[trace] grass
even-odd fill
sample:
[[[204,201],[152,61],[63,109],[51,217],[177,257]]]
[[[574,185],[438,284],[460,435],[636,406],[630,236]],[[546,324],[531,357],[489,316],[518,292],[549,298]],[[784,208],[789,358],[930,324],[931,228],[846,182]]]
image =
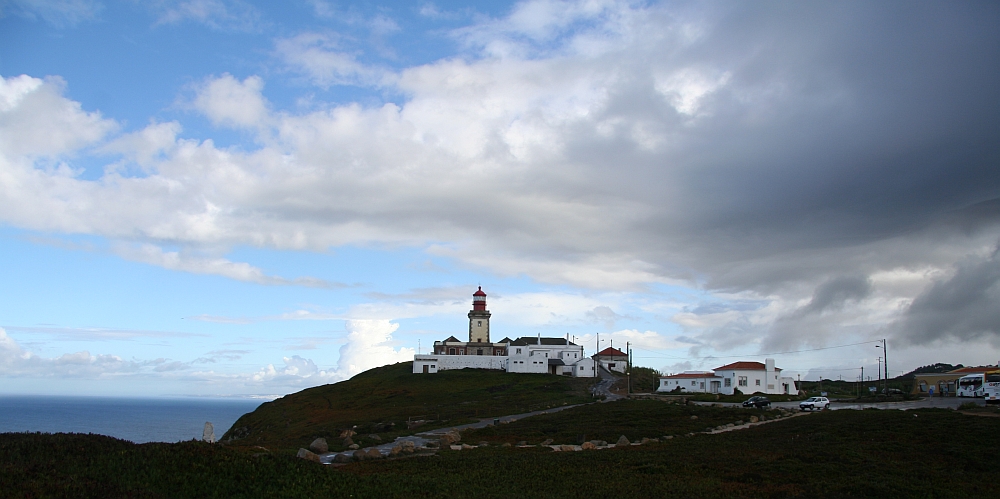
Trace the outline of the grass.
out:
[[[363,446],[377,443],[366,436],[373,433],[383,440],[436,427],[455,425],[483,418],[519,413],[563,405],[591,402],[590,388],[594,380],[539,374],[510,374],[492,371],[464,369],[425,375],[412,373],[412,361],[369,370],[343,382],[307,389],[264,404],[237,420],[221,439],[242,445],[261,445],[269,448],[296,451],[318,437],[326,438],[332,450],[342,450],[341,430],[353,428],[358,432],[353,441]],[[413,421],[427,421],[423,426],[415,427]]]
[[[908,498],[913,497],[958,498],[995,496],[995,452],[1000,444],[1000,418],[970,416],[951,411],[930,409],[913,411],[827,411],[728,433],[677,438],[662,443],[599,451],[554,453],[544,448],[504,448],[497,446],[469,451],[444,451],[432,457],[363,462],[335,468],[249,448],[191,442],[139,445],[95,435],[0,434],[0,489],[5,497],[235,497],[546,497],[561,496],[569,492],[624,497],[716,497],[723,498],[846,497]],[[607,423],[620,426],[652,424],[609,409],[605,416],[620,418]],[[662,415],[665,425],[682,425],[684,413]],[[655,409],[638,407],[644,418],[658,415]]]

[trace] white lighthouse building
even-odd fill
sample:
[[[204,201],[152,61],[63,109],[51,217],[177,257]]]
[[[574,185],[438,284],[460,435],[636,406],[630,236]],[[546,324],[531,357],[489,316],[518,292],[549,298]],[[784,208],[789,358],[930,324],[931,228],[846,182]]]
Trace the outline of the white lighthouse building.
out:
[[[453,336],[441,341],[434,341],[433,353],[414,356],[413,373],[434,373],[444,370],[471,368],[499,370],[522,373],[546,373],[579,377],[593,377],[597,375],[594,361],[584,356],[583,347],[563,338],[527,337],[512,340],[506,337],[497,342],[491,342],[490,313],[487,307],[487,295],[480,287],[473,295],[473,306],[469,313],[468,341],[461,341]]]

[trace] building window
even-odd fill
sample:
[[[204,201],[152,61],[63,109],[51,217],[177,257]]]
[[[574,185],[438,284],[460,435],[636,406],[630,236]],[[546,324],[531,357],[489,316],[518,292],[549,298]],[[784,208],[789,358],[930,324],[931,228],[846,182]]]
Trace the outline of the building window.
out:
[[[725,383],[724,383],[726,387],[731,387],[731,378],[725,378]]]
[[[516,351],[517,354],[521,354],[521,349],[519,348],[517,348]]]
[[[691,382],[691,386],[696,386],[696,384],[697,382],[693,380]]]
[[[744,387],[748,386],[747,376],[739,376],[738,379],[738,386]]]
[[[477,354],[478,355],[483,355],[483,351],[482,349],[478,349]]]
[[[759,379],[755,380],[756,387],[757,386],[761,386],[761,383]]]
[[[477,321],[477,327],[482,327],[482,321],[480,320],[481,321]]]

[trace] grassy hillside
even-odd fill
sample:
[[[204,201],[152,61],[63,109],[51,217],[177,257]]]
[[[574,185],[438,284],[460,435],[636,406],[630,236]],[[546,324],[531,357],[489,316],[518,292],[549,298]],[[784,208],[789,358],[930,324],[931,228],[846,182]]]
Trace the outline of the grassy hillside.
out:
[[[221,439],[237,444],[256,445],[293,450],[306,446],[316,437],[326,437],[333,450],[341,450],[340,431],[357,426],[355,441],[361,445],[371,443],[364,435],[377,434],[383,439],[430,428],[458,424],[480,418],[520,413],[554,406],[592,401],[590,390],[593,380],[572,378],[542,374],[509,374],[492,371],[463,369],[425,375],[412,373],[412,362],[405,362],[369,370],[343,382],[307,389],[261,405],[256,410],[241,417]],[[410,428],[413,420],[428,420],[423,426]]]
[[[842,411],[818,413],[724,434],[676,438],[662,443],[608,450],[555,453],[547,449],[490,447],[468,451],[444,451],[434,456],[387,461],[367,461],[336,468],[257,449],[190,442],[175,444],[135,444],[95,435],[0,434],[0,491],[4,497],[139,497],[362,497],[555,497],[574,489],[590,495],[621,497],[712,498],[816,497],[941,498],[995,497],[996,450],[1000,445],[1000,418],[969,416],[945,410],[891,411]],[[628,412],[611,424],[628,426]],[[665,425],[684,424],[665,420]]]

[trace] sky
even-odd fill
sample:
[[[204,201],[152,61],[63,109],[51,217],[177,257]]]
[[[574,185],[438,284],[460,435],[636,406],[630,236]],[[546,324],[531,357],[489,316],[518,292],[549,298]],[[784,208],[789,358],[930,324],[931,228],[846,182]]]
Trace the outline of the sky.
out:
[[[0,0],[0,394],[160,396],[275,396],[342,380],[376,366],[410,360],[438,340],[466,335],[472,295],[479,285],[487,292],[494,339],[532,335],[569,337],[587,349],[631,346],[635,364],[673,373],[771,357],[789,375],[811,380],[872,378],[886,355],[878,345],[886,338],[891,377],[931,363],[994,364],[1000,359],[1000,8],[996,2],[657,2],[653,1],[383,2],[204,0]]]

